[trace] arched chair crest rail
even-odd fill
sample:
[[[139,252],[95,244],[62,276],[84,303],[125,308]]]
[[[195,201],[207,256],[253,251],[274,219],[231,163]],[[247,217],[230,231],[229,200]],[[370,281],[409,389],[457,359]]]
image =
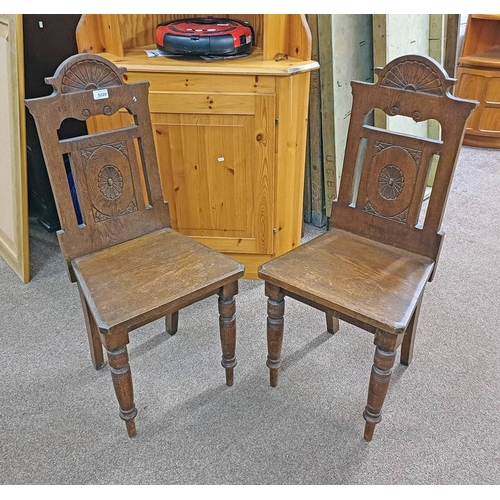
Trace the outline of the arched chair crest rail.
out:
[[[166,329],[171,335],[177,331],[178,310],[214,294],[219,295],[220,333],[227,386],[233,384],[236,333],[235,318],[235,296],[238,290],[238,280],[244,273],[243,265],[171,229],[168,208],[162,194],[148,103],[149,82],[125,83],[123,77],[126,69],[117,67],[102,57],[91,54],[79,54],[66,59],[46,82],[54,88],[50,96],[25,101],[35,120],[61,224],[58,239],[71,281],[78,284],[89,339],[92,361],[97,370],[104,364],[103,345],[106,350],[121,417],[126,423],[129,436],[136,435],[135,420],[136,413],[127,348],[130,331],[162,317],[166,317]],[[119,129],[60,140],[57,131],[65,119],[86,120],[90,117],[114,114],[126,110],[133,118],[130,125]],[[77,196],[71,194],[66,165],[69,164]],[[75,203],[81,212],[81,221],[76,217]]]
[[[396,59],[376,71],[377,83],[352,82],[353,102],[338,199],[332,203],[329,230],[318,237],[259,267],[259,277],[265,280],[265,293],[268,299],[267,340],[271,385],[276,387],[281,364],[285,295],[326,312],[327,330],[333,334],[339,329],[339,319],[373,333],[376,347],[364,417],[365,421],[365,440],[371,441],[375,426],[381,419],[381,413],[398,347],[402,346],[401,362],[407,365],[411,362],[419,312],[425,285],[433,277],[444,235],[440,226],[467,120],[477,102],[456,98],[450,94],[450,88],[455,82],[438,63],[427,56],[407,55]],[[441,140],[433,140],[376,128],[367,124],[366,116],[377,107],[390,116],[407,116],[417,122],[433,119],[441,123]],[[430,167],[436,157],[438,162],[434,181],[423,224],[420,219]]]

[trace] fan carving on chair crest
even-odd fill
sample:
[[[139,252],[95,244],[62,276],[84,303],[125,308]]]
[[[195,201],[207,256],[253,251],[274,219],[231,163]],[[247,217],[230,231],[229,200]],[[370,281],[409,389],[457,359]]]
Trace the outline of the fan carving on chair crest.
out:
[[[89,91],[102,90],[124,85],[123,78],[127,68],[112,66],[105,60],[99,61],[94,59],[91,64],[83,60],[74,60],[72,61],[65,61],[65,64],[60,66],[53,77],[48,77],[45,79],[46,83],[51,85],[56,93],[61,95],[66,94],[72,94],[85,91]],[[97,113],[91,109],[86,107],[81,110],[81,119],[86,120]],[[101,110],[102,114],[109,116],[118,110],[105,104]],[[96,105],[96,100],[91,104]]]
[[[412,61],[406,61],[398,64],[391,68],[384,76],[381,81],[381,86],[426,93],[439,96],[443,94],[443,86],[439,75],[431,68],[427,65],[422,63],[416,63]]]
[[[62,94],[78,92],[85,90],[95,90],[107,88],[111,86],[122,85],[121,76],[111,69],[108,65],[98,62],[90,66],[84,62],[78,62],[67,68],[62,78],[61,91]]]

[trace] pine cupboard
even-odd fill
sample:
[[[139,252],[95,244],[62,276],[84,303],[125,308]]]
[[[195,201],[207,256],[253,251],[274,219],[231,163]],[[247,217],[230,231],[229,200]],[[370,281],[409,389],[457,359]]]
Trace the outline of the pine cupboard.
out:
[[[311,59],[311,36],[304,14],[214,15],[249,21],[255,32],[255,47],[251,55],[241,58],[206,61],[198,58],[172,57],[148,57],[146,50],[155,48],[154,35],[157,24],[172,19],[204,15],[90,15],[82,16],[76,35],[79,52],[97,53],[127,69],[126,77],[129,82],[145,80],[150,82],[149,102],[164,198],[169,203],[172,225],[174,229],[234,258],[246,266],[245,278],[257,278],[257,269],[260,264],[299,245],[302,231],[304,176],[310,73],[320,66]],[[129,122],[130,116],[125,112],[97,119],[88,125],[91,130],[104,130],[110,121],[120,120],[123,125]]]

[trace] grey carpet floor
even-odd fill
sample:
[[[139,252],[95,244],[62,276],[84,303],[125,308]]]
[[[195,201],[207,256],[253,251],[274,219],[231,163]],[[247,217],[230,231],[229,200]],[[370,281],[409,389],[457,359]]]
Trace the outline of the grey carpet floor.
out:
[[[32,280],[24,285],[0,258],[0,485],[80,484],[187,484],[422,485],[495,485],[500,483],[500,262],[500,219],[497,212],[500,198],[500,151],[463,147],[443,223],[446,236],[437,274],[424,296],[413,363],[407,368],[397,362],[380,424],[371,443],[363,442],[363,413],[374,350],[372,335],[342,322],[340,332],[333,337],[327,333],[323,314],[288,298],[286,308],[283,370],[278,388],[270,388],[266,360],[266,302],[261,281],[242,280],[237,298],[238,357],[234,387],[226,388],[220,358],[216,297],[209,298],[181,311],[177,336],[166,336],[161,320],[131,333],[130,356],[137,408],[137,438],[130,439],[119,417],[108,365],[99,371],[92,369],[78,292],[66,277],[56,238],[32,222],[30,228]],[[315,237],[322,231],[307,225],[305,238]]]

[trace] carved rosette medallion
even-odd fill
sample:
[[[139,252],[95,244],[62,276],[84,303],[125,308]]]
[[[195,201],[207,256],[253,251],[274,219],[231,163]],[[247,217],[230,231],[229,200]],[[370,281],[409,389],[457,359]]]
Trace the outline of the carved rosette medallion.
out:
[[[105,165],[101,170],[98,175],[98,185],[101,192],[106,199],[110,200],[114,200],[120,197],[123,191],[123,177],[118,169],[113,165]]]
[[[395,165],[386,165],[380,173],[378,180],[378,187],[380,195],[387,200],[393,200],[401,194],[404,186],[404,176],[402,171]]]
[[[90,200],[95,222],[99,222],[137,211],[137,203],[126,144],[121,142],[104,145],[95,148],[89,148],[81,151],[84,161],[86,181]]]

